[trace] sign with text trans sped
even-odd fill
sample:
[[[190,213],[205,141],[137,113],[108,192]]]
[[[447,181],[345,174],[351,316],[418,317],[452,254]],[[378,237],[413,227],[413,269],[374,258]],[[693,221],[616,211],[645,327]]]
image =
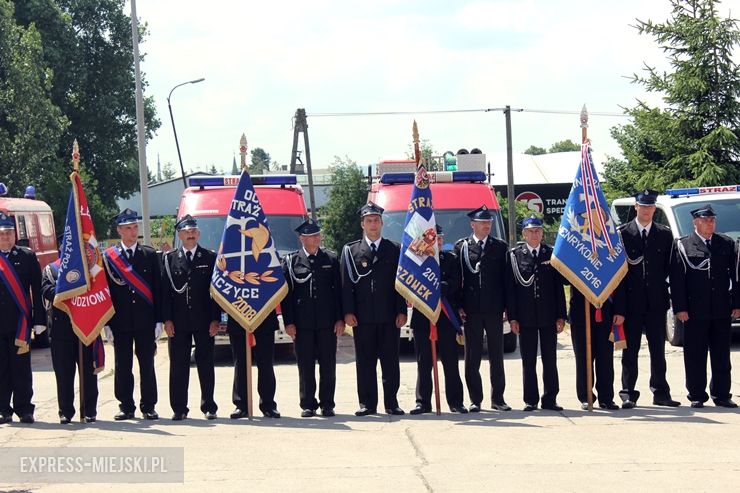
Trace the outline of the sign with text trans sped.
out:
[[[602,191],[592,163],[590,150],[585,144],[582,151],[581,162],[568,198],[555,243],[551,262],[553,266],[597,308],[601,306],[613,292],[627,271],[624,249],[614,222],[609,214],[607,203]]]
[[[288,288],[280,266],[280,262],[266,218],[248,173],[242,172],[225,225],[211,281],[211,294],[224,311],[230,315],[249,331],[253,332],[284,297]]]

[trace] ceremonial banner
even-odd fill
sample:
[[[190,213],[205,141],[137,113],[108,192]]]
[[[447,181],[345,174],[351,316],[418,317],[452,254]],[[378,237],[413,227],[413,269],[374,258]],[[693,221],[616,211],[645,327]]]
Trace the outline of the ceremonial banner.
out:
[[[55,291],[54,306],[65,312],[69,316],[74,332],[85,345],[90,345],[99,335],[102,328],[115,313],[108,284],[103,267],[103,261],[96,237],[86,198],[79,174],[75,171],[70,176],[72,186],[60,252],[60,260],[59,273]]]
[[[627,271],[624,249],[616,227],[608,211],[608,206],[593,165],[589,145],[583,144],[581,154],[581,162],[568,198],[553,250],[551,264],[596,307],[600,308],[616,288]]]
[[[238,184],[225,225],[211,281],[211,295],[221,308],[251,333],[255,330],[286,295],[288,288],[264,212],[261,207],[249,174],[243,170]]]
[[[434,325],[437,321],[441,308],[440,274],[439,255],[437,243],[436,223],[432,206],[432,196],[427,171],[421,164],[417,169],[411,198],[406,218],[395,283],[396,290],[411,304],[428,318]]]

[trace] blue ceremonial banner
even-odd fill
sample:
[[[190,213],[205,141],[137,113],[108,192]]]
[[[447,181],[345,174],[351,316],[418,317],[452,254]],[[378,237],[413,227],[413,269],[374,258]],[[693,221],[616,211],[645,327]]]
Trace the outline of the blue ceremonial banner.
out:
[[[597,308],[601,307],[616,288],[628,270],[624,250],[619,233],[609,213],[609,209],[593,165],[589,145],[583,144],[581,154],[581,162],[566,204],[552,254],[551,264]]]
[[[286,295],[288,287],[281,268],[279,258],[264,214],[248,172],[242,172],[225,225],[220,246],[212,276],[210,292],[215,301],[230,315],[251,333],[255,330]]]
[[[423,165],[417,168],[414,186],[406,218],[395,283],[396,290],[410,303],[421,312],[433,323],[437,322],[441,310],[440,269],[437,242],[436,223],[432,206],[432,196],[427,172]]]

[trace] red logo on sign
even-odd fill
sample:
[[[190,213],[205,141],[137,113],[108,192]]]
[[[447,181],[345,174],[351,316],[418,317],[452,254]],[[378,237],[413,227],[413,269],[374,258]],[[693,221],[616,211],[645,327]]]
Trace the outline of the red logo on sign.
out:
[[[543,201],[539,195],[530,191],[526,191],[521,193],[516,197],[516,201],[524,202],[529,209],[542,214],[544,211],[544,205]]]

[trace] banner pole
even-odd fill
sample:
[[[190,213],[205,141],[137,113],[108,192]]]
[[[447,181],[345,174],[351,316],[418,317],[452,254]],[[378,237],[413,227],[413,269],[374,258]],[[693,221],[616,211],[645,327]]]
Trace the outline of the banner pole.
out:
[[[586,378],[588,410],[589,412],[593,412],[593,385],[592,350],[591,324],[590,309],[590,302],[584,297],[585,314],[586,348]]]
[[[253,409],[252,386],[252,351],[250,343],[250,338],[252,334],[247,330],[246,333],[246,374],[247,396],[247,404],[248,418],[251,420],[253,417]]]
[[[441,405],[438,370],[437,359],[437,329],[436,325],[430,322],[430,333],[432,357],[434,386],[436,410],[437,415],[441,415]]]
[[[78,365],[79,397],[79,420],[81,424],[85,422],[86,409],[85,408],[85,399],[84,370],[83,372],[84,367],[83,346],[82,341],[78,340]]]

